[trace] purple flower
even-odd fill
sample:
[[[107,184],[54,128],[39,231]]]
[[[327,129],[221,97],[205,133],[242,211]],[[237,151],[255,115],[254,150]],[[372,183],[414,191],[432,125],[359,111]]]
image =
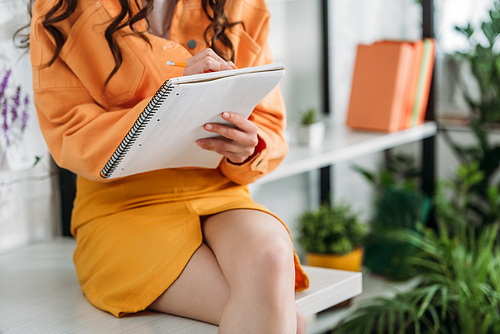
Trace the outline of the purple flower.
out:
[[[13,105],[11,107],[11,120],[13,124],[17,119],[19,115],[18,116],[18,111],[20,104],[20,94],[21,88],[19,85],[16,90],[16,94],[12,101],[13,101]]]
[[[29,115],[28,110],[30,101],[29,96],[27,93],[24,100],[24,107],[21,119],[21,133],[23,133],[27,125],[27,123],[29,119]]]
[[[10,76],[12,72],[13,71],[9,69],[4,75],[0,84],[0,99],[4,97],[5,90],[7,86]]]
[[[6,99],[2,99],[3,104],[2,109],[2,129],[4,133],[5,138],[8,146],[9,142],[9,128],[7,118],[8,104]]]
[[[13,95],[10,94],[10,90],[8,90],[9,79],[12,73],[12,70],[8,70],[1,79],[0,84],[0,129],[3,133],[6,143],[7,146],[15,144],[22,140],[22,136],[27,126],[29,118],[29,111],[30,99],[28,94],[25,95],[23,100],[21,96],[22,92],[22,86],[17,86]]]

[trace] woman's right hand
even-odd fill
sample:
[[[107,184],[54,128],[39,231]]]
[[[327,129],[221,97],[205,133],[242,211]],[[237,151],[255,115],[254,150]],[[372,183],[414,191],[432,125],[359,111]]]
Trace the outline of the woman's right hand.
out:
[[[226,61],[218,55],[211,49],[207,48],[190,58],[186,62],[186,66],[183,72],[183,75],[189,75],[210,72],[214,71],[229,70],[237,68],[232,61]]]

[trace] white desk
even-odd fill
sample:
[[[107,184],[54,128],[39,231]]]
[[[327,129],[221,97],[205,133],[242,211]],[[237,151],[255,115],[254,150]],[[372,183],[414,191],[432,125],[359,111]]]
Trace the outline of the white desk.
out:
[[[29,333],[108,333],[217,333],[217,327],[209,324],[174,316],[151,312],[142,312],[136,315],[120,319],[93,307],[82,294],[76,278],[72,261],[72,255],[75,245],[74,240],[69,238],[59,238],[52,241],[28,246],[0,255],[0,334]],[[305,267],[311,279],[311,286],[308,290],[298,293],[296,297],[297,303],[306,317],[360,294],[362,289],[362,273],[346,272],[319,268]]]

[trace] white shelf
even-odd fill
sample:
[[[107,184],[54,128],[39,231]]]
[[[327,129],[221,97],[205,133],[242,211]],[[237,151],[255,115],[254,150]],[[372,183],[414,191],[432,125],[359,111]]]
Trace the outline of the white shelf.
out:
[[[277,169],[257,181],[256,184],[262,184],[310,171],[344,161],[414,142],[433,136],[437,133],[437,127],[435,122],[427,122],[420,126],[394,133],[387,133],[356,131],[350,129],[343,125],[332,125],[327,128],[323,145],[315,150],[308,147],[294,144],[290,145],[290,151],[281,164]]]
[[[303,291],[296,293],[296,302],[305,317],[315,314],[356,296],[362,293],[362,273],[306,266],[303,267],[308,275],[310,282],[310,287]]]

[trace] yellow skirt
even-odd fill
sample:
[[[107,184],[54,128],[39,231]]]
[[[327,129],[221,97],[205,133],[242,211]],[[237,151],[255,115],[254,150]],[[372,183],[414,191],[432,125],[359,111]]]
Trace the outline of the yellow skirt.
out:
[[[77,241],[74,257],[76,272],[84,294],[92,304],[119,317],[144,310],[172,284],[181,273],[190,258],[203,241],[199,217],[234,209],[255,209],[271,214],[267,209],[253,201],[246,186],[237,185],[221,175],[218,170],[198,169],[174,169],[157,171],[132,176],[105,183],[92,182],[80,177],[77,182],[77,191],[72,218],[72,232]],[[295,287],[297,291],[308,287],[309,282],[295,253],[296,280]]]

